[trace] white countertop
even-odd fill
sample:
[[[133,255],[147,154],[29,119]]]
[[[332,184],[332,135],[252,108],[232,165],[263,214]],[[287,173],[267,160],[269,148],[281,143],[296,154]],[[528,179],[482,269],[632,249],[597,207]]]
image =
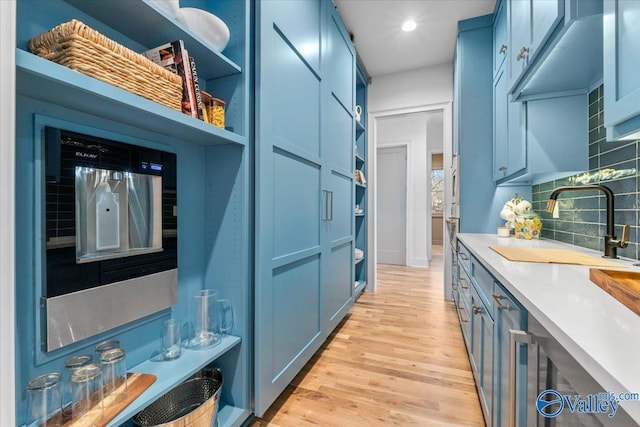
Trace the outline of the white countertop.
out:
[[[547,331],[552,334],[602,387],[603,391],[640,393],[640,317],[589,280],[589,266],[517,262],[509,261],[488,247],[491,246],[570,249],[578,252],[600,257],[599,252],[547,239],[529,240],[510,238],[500,238],[494,235],[482,234],[458,233],[458,238],[471,252]],[[640,401],[625,401],[620,404],[636,422],[640,423]],[[635,260],[622,259],[613,261],[632,271],[640,271],[640,268],[632,265]]]

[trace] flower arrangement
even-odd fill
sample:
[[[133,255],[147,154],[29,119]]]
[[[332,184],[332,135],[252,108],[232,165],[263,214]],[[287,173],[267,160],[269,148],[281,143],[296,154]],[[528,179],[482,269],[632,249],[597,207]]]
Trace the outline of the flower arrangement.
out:
[[[532,210],[532,206],[530,202],[521,198],[517,193],[506,203],[500,213],[501,218],[506,221],[505,226],[514,230],[515,237],[527,239],[538,238],[542,229],[542,224],[540,219],[536,213]]]

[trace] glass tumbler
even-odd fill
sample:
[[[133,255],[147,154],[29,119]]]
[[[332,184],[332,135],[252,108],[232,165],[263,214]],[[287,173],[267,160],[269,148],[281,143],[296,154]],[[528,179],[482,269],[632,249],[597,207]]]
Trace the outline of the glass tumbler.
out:
[[[103,414],[103,392],[100,366],[92,363],[75,369],[71,374],[71,389],[73,398],[71,408],[71,418],[75,424],[90,427],[99,425]]]
[[[173,360],[179,358],[181,355],[181,337],[182,331],[180,319],[168,319],[163,322],[162,331],[162,355],[164,360]]]
[[[94,359],[99,365],[102,352],[112,349],[117,348],[121,348],[119,340],[110,339],[101,342],[96,345],[94,353]]]
[[[52,427],[60,427],[63,423],[61,411],[62,402],[60,381],[61,377],[59,373],[51,373],[38,376],[27,383],[27,399],[28,413],[27,426]]]
[[[74,370],[93,363],[93,357],[90,355],[75,355],[65,361],[62,379],[63,393],[62,405],[63,403],[63,415],[65,418],[71,416],[73,398],[71,382],[71,377]]]
[[[102,374],[104,398],[104,407],[115,405],[125,400],[127,391],[127,377],[125,351],[120,348],[115,348],[103,352],[100,359]]]

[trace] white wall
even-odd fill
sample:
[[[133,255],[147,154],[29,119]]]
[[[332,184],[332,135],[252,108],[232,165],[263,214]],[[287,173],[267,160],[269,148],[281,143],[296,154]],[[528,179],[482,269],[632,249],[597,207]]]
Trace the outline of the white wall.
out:
[[[368,93],[368,111],[372,113],[383,111],[451,102],[453,98],[453,64],[445,64],[444,65],[373,77]]]
[[[16,6],[15,1],[0,1],[0,51],[4,53],[3,58],[0,62],[0,129],[0,237],[0,303],[0,340],[2,344],[0,355],[0,426],[16,426],[15,407],[15,347],[14,300],[15,282],[14,265],[15,261],[14,252],[14,213],[15,103],[15,59],[14,55],[16,43],[15,32],[15,22]]]

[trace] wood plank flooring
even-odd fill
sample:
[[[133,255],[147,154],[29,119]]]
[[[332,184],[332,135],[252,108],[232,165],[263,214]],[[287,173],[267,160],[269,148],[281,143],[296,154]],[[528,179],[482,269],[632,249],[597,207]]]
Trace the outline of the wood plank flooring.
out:
[[[434,255],[430,269],[422,269],[388,265],[378,265],[378,291],[367,292],[360,297],[349,314],[336,329],[327,341],[272,406],[262,419],[255,419],[250,423],[250,427],[263,427],[334,426],[338,427],[387,426],[484,426],[481,410],[454,306],[443,299],[443,272],[441,255]]]

